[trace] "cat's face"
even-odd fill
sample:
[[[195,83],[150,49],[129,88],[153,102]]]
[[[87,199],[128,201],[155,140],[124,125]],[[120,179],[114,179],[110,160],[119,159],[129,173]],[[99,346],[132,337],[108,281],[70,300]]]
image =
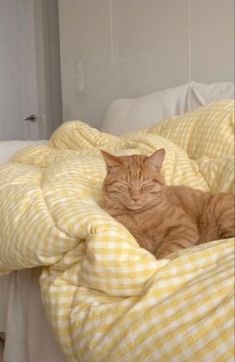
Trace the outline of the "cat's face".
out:
[[[103,189],[104,194],[114,205],[128,209],[128,210],[139,211],[155,206],[159,202],[159,198],[162,193],[164,182],[163,178],[160,173],[165,154],[165,149],[160,149],[150,156],[149,157],[141,155],[123,156],[118,157],[110,154],[104,151],[101,151],[107,166],[107,174],[104,180]]]

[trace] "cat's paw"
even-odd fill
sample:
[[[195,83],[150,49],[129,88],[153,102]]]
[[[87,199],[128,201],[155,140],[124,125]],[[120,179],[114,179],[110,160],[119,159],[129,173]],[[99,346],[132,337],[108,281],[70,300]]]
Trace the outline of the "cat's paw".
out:
[[[157,260],[164,259],[172,260],[175,259],[177,252],[161,251],[162,252],[158,252],[154,253],[154,257],[155,256]]]

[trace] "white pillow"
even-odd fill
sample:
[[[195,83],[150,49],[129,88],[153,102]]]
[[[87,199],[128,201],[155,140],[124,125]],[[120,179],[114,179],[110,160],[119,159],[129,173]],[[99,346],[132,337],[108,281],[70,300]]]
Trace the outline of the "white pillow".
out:
[[[112,102],[102,125],[102,131],[118,135],[128,132],[136,131],[142,128],[148,127],[159,122],[163,119],[177,115],[178,115],[209,103],[214,100],[219,99],[234,98],[234,87],[233,83],[219,83],[207,84],[192,82],[185,85],[167,89],[138,98],[128,99],[118,99]]]
[[[150,126],[158,121],[184,112],[189,109],[189,99],[190,89],[189,84],[188,84],[164,90],[138,98],[128,99],[118,99],[112,102],[111,106],[109,108],[102,126],[102,131],[119,135],[128,132],[136,131],[136,130]]]
[[[191,89],[190,100],[191,108],[192,110],[201,106],[203,106],[213,101],[219,100],[222,99],[234,99],[234,83],[230,82],[213,83],[209,84],[200,83],[192,82],[191,85]]]
[[[0,141],[0,164],[7,162],[14,154],[16,151],[27,146],[33,145],[44,144],[48,142],[46,141],[41,140],[39,141],[20,141],[16,140],[18,141]]]

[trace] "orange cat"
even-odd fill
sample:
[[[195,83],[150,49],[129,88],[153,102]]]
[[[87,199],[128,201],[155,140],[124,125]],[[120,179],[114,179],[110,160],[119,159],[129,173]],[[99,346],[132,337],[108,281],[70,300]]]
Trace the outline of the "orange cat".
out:
[[[234,196],[229,194],[213,194],[183,186],[167,186],[160,172],[165,155],[165,149],[160,149],[148,157],[143,155],[122,156],[118,157],[101,150],[107,167],[107,173],[103,185],[103,195],[104,209],[131,232],[141,247],[145,248],[158,258],[162,258],[177,250],[213,240],[231,237],[235,235],[234,216]]]

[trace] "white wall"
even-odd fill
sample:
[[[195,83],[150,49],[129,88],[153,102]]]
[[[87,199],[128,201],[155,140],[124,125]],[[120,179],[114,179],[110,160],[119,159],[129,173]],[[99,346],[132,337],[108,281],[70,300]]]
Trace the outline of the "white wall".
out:
[[[230,81],[234,80],[234,17],[234,0],[59,0],[60,38],[62,78],[63,120],[79,119],[97,127],[103,118],[108,106],[113,99],[124,97],[135,97],[168,87],[177,85],[194,80],[203,82]]]

